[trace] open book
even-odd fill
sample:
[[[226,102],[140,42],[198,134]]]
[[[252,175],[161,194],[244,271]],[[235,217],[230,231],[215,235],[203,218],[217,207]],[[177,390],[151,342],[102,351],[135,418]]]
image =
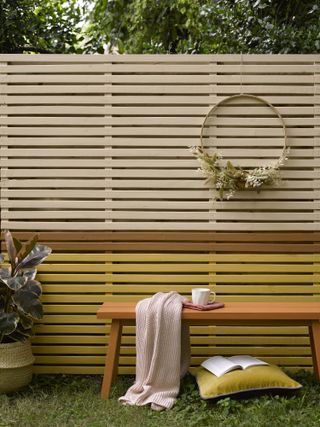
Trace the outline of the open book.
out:
[[[200,365],[205,368],[211,372],[218,377],[223,375],[228,372],[238,369],[245,369],[253,366],[264,365],[268,365],[268,363],[248,355],[239,355],[237,356],[233,356],[228,358],[221,356],[215,356],[208,359]]]

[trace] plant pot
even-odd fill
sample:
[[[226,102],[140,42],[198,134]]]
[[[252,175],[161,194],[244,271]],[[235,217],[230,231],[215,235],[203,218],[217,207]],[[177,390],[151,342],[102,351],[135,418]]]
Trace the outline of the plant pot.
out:
[[[7,393],[19,390],[28,384],[32,378],[32,367],[34,360],[30,343],[28,340],[24,342],[17,342],[0,344],[0,393]]]

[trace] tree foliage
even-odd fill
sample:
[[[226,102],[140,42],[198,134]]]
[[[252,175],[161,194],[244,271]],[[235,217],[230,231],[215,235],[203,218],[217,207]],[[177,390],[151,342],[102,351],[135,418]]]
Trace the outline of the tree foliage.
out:
[[[114,47],[121,53],[282,53],[314,53],[320,51],[320,0],[311,1],[307,0],[189,0],[96,0],[89,17],[90,24],[87,28],[87,39],[84,49],[88,52],[103,52],[103,45],[107,44],[111,51]]]
[[[22,53],[26,52],[45,53],[81,53],[82,51],[79,45],[81,41],[80,29],[80,24],[82,16],[82,8],[77,4],[77,0],[1,0],[0,11],[0,53]]]
[[[155,0],[0,0],[0,52],[5,53],[33,52],[38,53],[104,53],[106,44],[111,52],[115,50],[121,53],[300,53],[316,53],[320,51],[320,0]]]

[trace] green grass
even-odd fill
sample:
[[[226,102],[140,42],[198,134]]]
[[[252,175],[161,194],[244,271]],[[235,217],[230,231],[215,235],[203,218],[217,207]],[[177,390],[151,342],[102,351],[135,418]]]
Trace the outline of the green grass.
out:
[[[156,412],[147,407],[136,407],[124,406],[117,402],[117,398],[122,395],[133,382],[133,377],[124,376],[119,378],[112,391],[111,399],[103,402],[100,397],[101,376],[85,376],[49,375],[35,376],[31,384],[23,391],[9,395],[0,395],[0,427],[137,427],[203,427],[207,426],[230,427],[320,427],[320,384],[316,383],[311,374],[304,372],[291,375],[305,386],[298,395],[289,398],[277,396],[273,397],[267,396],[251,399],[238,401],[227,399],[222,400],[214,405],[200,400],[193,377],[187,376],[182,382],[180,395],[176,404],[170,411]]]

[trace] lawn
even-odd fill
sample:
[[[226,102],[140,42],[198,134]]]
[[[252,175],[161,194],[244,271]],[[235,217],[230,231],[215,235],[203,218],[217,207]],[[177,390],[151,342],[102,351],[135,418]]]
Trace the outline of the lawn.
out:
[[[35,376],[30,386],[23,391],[10,395],[0,395],[0,427],[108,427],[163,427],[215,426],[222,427],[314,427],[320,427],[320,384],[316,383],[312,375],[305,372],[300,372],[291,376],[305,385],[298,395],[289,398],[264,396],[258,398],[239,401],[225,399],[214,405],[200,400],[193,377],[188,376],[182,381],[180,397],[171,411],[157,412],[153,411],[148,407],[129,407],[120,405],[117,400],[133,382],[133,376],[124,376],[119,378],[112,391],[111,399],[107,401],[102,401],[99,394],[101,383],[101,376],[44,375]]]

